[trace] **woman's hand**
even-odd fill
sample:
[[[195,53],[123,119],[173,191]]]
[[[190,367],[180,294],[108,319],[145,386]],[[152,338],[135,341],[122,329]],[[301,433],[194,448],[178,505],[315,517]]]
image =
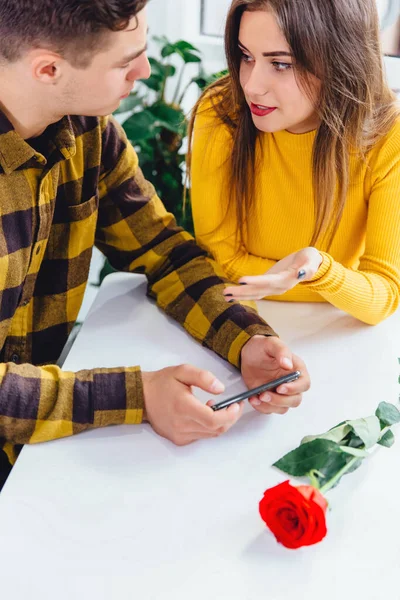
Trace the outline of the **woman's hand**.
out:
[[[229,286],[224,291],[224,295],[227,301],[238,300],[259,300],[267,296],[281,295],[294,287],[300,282],[312,279],[317,272],[322,262],[323,258],[317,249],[313,247],[307,247],[286,257],[278,262],[262,276],[246,276],[239,279],[240,286]]]

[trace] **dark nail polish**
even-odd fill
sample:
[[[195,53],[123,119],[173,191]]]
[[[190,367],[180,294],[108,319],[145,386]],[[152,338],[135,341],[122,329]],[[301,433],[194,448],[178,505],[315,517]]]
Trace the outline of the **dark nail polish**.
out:
[[[230,302],[228,303],[232,303],[236,301],[233,299],[228,301]]]
[[[233,294],[224,294],[225,297],[233,297]]]
[[[247,283],[245,282],[241,282],[240,285],[247,285]]]

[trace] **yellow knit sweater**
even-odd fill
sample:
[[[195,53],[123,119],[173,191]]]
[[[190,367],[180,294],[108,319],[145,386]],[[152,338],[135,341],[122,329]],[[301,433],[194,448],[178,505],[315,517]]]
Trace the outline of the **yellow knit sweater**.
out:
[[[209,249],[231,279],[236,280],[242,276],[263,274],[280,259],[309,245],[314,228],[314,207],[312,177],[312,152],[315,132],[297,135],[284,131],[271,134],[262,132],[256,154],[255,215],[248,215],[248,231],[243,245],[238,244],[234,236],[238,227],[235,209],[228,209],[228,165],[232,144],[229,132],[212,111],[200,112],[196,119],[194,136],[191,196],[196,237],[199,243]],[[395,311],[399,303],[400,281],[400,119],[389,132],[369,153],[365,162],[353,154],[350,165],[351,180],[343,217],[329,252],[321,252],[324,261],[312,281],[301,283],[285,294],[266,298],[271,300],[317,302],[328,302],[367,323],[377,324]]]

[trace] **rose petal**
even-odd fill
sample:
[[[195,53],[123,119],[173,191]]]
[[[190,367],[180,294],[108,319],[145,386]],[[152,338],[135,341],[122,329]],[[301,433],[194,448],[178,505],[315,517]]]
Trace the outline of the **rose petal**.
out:
[[[297,489],[303,496],[305,498],[319,505],[324,512],[325,513],[328,507],[328,503],[324,496],[317,489],[312,486],[306,486],[302,485],[297,487]]]
[[[259,507],[261,517],[280,543],[286,547],[293,549],[314,544],[322,540],[327,532],[325,518],[325,513],[327,506],[327,502],[320,492],[311,486],[292,486],[288,480],[278,485],[265,491]]]

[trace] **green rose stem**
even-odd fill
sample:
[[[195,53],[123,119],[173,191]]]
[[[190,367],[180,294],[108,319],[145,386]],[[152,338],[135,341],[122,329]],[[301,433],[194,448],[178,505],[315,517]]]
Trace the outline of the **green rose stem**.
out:
[[[342,476],[348,472],[359,459],[359,457],[355,457],[347,464],[330,480],[318,490],[323,494],[324,494],[328,491],[339,481]],[[310,479],[316,481],[315,475],[312,475]]]

